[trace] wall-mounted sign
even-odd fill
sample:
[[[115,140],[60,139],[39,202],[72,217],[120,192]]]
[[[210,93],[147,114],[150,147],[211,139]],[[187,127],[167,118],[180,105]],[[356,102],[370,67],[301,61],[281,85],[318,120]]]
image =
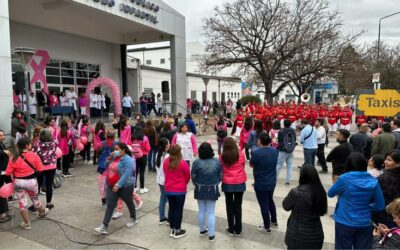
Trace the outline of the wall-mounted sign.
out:
[[[400,113],[400,93],[396,90],[389,90],[387,89],[383,90],[379,89],[374,91],[376,92],[371,91],[364,91],[358,95],[357,104],[357,114],[364,114],[367,116],[394,116]],[[371,92],[367,94],[366,92]]]
[[[129,0],[132,4],[136,3],[136,6],[123,3],[119,3],[119,9],[120,11],[131,15],[148,21],[152,23],[157,24],[158,22],[157,16],[155,14],[160,10],[159,6],[149,1],[145,0]],[[115,0],[92,0],[95,2],[109,7],[112,8],[116,5]]]

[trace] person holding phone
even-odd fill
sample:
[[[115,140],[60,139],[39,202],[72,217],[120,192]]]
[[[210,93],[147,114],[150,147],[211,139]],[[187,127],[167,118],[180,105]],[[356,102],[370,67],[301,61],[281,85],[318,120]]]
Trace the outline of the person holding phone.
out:
[[[388,205],[386,209],[387,213],[392,215],[393,219],[397,226],[391,229],[389,229],[386,225],[382,224],[377,225],[373,221],[372,223],[375,228],[373,232],[373,238],[372,249],[400,249],[400,198],[397,198],[392,202]]]

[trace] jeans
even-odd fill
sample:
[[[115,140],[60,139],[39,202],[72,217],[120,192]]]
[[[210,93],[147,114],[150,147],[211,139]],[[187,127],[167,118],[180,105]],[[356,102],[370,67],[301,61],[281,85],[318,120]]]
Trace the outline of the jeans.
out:
[[[130,119],[131,115],[131,107],[125,107],[125,105],[122,109],[124,110],[122,111],[124,115],[128,116]]]
[[[200,232],[206,230],[205,220],[205,216],[207,213],[207,217],[208,235],[210,236],[214,236],[215,234],[215,219],[216,221],[215,215],[215,211],[216,201],[214,200],[197,200],[199,209],[198,216],[198,223],[200,228]]]
[[[51,203],[52,199],[53,191],[53,183],[56,170],[57,169],[54,169],[50,170],[46,170],[40,173],[41,174],[37,177],[38,183],[38,190],[40,193],[40,189],[43,184],[43,178],[45,182],[46,192],[46,201],[48,204]]]
[[[311,166],[315,167],[315,161],[317,150],[318,149],[310,149],[304,148],[303,152],[304,154],[304,165],[313,165]]]
[[[149,170],[155,169],[156,158],[158,150],[158,146],[153,146],[150,151],[147,159],[147,162]]]
[[[148,115],[150,115],[152,110],[153,112],[154,110],[155,115],[157,115],[158,114],[156,109],[155,106],[156,105],[149,105],[148,108]]]
[[[107,228],[112,216],[112,214],[117,204],[119,198],[120,198],[124,201],[128,208],[130,213],[130,218],[134,220],[136,220],[136,214],[135,207],[133,203],[133,199],[132,195],[133,191],[133,185],[127,187],[119,188],[117,192],[115,194],[112,190],[112,187],[108,185],[107,187],[106,194],[107,206],[103,221],[103,225]]]
[[[143,189],[144,187],[145,170],[147,161],[147,156],[143,155],[143,157],[136,160],[136,176],[135,187],[137,187],[138,179],[139,176],[140,184],[140,188]]]
[[[270,223],[277,223],[277,219],[276,208],[275,204],[273,200],[273,196],[274,190],[266,191],[259,191],[255,190],[256,196],[257,199],[260,206],[261,212],[263,219],[264,227],[267,229],[271,228],[270,227]]]
[[[242,230],[242,204],[243,196],[244,192],[225,192],[225,199],[227,215],[228,225],[228,229],[230,233],[233,233],[240,234]]]
[[[372,226],[364,227],[352,227],[341,224],[336,222],[335,225],[335,249],[371,249],[373,236],[372,233],[373,229]]]
[[[286,181],[288,184],[291,180],[292,172],[292,168],[294,156],[294,153],[289,153],[281,151],[279,151],[278,159],[277,164],[277,177],[278,177],[283,166],[284,162],[286,162],[287,170]]]
[[[167,195],[169,206],[168,217],[171,229],[180,230],[181,228],[182,219],[183,215],[183,209],[185,201],[186,194],[181,194],[183,195]]]
[[[327,170],[327,165],[325,155],[324,148],[325,150],[325,144],[318,144],[318,147],[316,155],[318,159],[319,163],[320,162],[322,169],[323,170]]]
[[[160,194],[159,211],[159,219],[161,220],[165,218],[166,218],[165,213],[165,209],[167,201],[167,197],[165,193],[164,187],[163,185],[159,185],[160,189]]]

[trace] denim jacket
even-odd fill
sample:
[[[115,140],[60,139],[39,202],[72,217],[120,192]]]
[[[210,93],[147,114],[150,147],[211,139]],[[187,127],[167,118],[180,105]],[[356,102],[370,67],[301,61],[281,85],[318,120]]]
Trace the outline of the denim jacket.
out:
[[[135,160],[130,157],[129,155],[125,155],[118,163],[118,171],[119,181],[115,184],[120,188],[122,188],[134,185],[135,181],[134,175],[136,167],[136,165]],[[108,161],[106,162],[107,166],[111,163]]]
[[[207,160],[198,159],[193,162],[191,174],[192,180],[195,187],[194,194],[194,198],[200,200],[217,200],[220,195],[218,186],[222,179],[222,171],[220,162],[216,158],[206,159]]]

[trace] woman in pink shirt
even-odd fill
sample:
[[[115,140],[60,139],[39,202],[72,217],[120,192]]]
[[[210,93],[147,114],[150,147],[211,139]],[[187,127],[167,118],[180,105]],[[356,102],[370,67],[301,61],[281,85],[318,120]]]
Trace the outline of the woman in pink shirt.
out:
[[[39,217],[45,216],[49,210],[48,208],[43,208],[38,196],[38,183],[36,178],[35,171],[43,171],[44,168],[38,155],[31,151],[32,147],[30,139],[27,137],[23,137],[18,141],[17,146],[18,150],[16,155],[14,155],[12,160],[9,161],[6,171],[6,175],[14,177],[14,190],[18,200],[20,212],[23,219],[21,226],[24,229],[31,229],[31,225],[29,215],[27,210],[28,206],[28,195],[34,206],[39,212]]]
[[[87,97],[86,97],[84,92],[82,92],[80,97],[79,100],[80,113],[81,115],[85,115],[87,114],[86,109],[87,111],[87,105],[88,107],[89,101]]]
[[[183,158],[181,151],[181,147],[178,145],[172,145],[169,152],[169,157],[164,161],[163,168],[165,177],[165,181],[164,186],[165,193],[168,199],[169,207],[168,217],[171,231],[169,236],[175,238],[180,238],[186,236],[186,230],[181,229],[183,210],[187,189],[187,185],[190,180],[190,171],[189,167],[187,163]]]
[[[57,135],[58,145],[62,152],[62,165],[63,177],[71,177],[72,175],[69,171],[70,164],[69,147],[69,142],[74,140],[72,133],[69,129],[67,120],[63,120],[60,125],[60,129]],[[61,165],[57,167],[61,168]],[[58,163],[59,165],[59,160]]]

